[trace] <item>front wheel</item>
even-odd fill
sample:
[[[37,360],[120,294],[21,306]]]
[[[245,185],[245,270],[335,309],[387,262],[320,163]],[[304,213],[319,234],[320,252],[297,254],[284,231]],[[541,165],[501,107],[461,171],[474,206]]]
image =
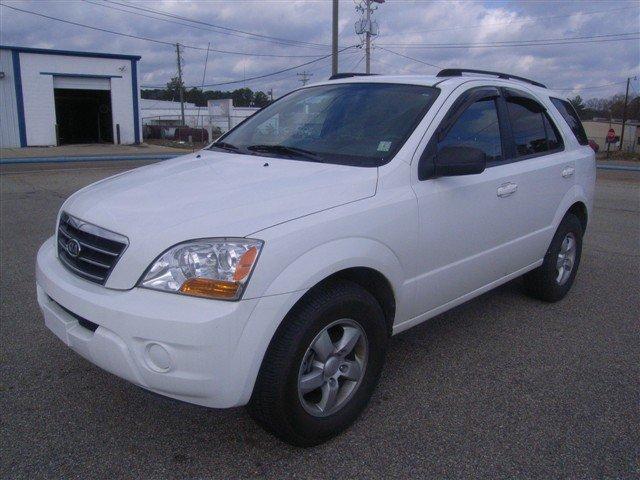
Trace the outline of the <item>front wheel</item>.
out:
[[[249,412],[258,423],[284,441],[297,446],[312,446],[328,440],[348,427],[365,407],[376,385],[383,365],[388,335],[384,315],[380,306],[372,295],[355,283],[344,281],[334,281],[312,290],[293,309],[276,333],[265,356],[249,406]]]
[[[582,224],[574,214],[567,214],[561,222],[547,251],[542,266],[524,275],[524,285],[527,293],[536,298],[550,302],[560,301],[568,292],[573,285],[581,257],[583,231]]]

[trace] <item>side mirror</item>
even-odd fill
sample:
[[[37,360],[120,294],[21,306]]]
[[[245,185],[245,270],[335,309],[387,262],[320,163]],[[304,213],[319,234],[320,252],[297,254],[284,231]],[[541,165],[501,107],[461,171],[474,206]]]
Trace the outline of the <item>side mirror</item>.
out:
[[[439,151],[435,159],[435,176],[453,176],[477,174],[481,173],[486,169],[487,158],[485,153],[481,150],[477,148],[464,146],[446,146]]]

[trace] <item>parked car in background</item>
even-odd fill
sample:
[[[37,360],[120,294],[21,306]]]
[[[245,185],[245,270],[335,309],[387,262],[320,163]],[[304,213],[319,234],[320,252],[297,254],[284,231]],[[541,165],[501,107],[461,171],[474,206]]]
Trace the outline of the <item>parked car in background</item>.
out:
[[[598,153],[600,148],[598,144],[593,140],[589,139],[588,142],[589,146],[593,149],[595,153]]]
[[[389,338],[521,275],[527,293],[550,303],[562,299],[574,284],[594,195],[595,159],[579,119],[565,97],[527,79],[489,72],[446,70],[435,76],[345,76],[299,89],[279,99],[220,138],[206,150],[124,173],[83,188],[65,201],[59,213],[55,235],[42,246],[37,257],[37,296],[46,324],[65,344],[102,368],[156,393],[204,406],[222,408],[246,405],[255,420],[289,444],[308,446],[324,442],[349,426],[368,403],[382,370]]]

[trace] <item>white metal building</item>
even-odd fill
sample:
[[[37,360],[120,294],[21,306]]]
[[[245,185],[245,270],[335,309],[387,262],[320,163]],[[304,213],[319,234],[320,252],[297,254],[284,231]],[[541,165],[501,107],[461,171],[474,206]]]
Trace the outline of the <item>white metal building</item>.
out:
[[[139,56],[41,49],[7,46],[0,46],[0,147],[46,146],[79,143],[117,143],[128,144],[139,143],[141,138],[141,126],[139,110],[138,66]]]
[[[141,98],[140,108],[143,124],[161,124],[164,119],[172,121],[181,117],[181,104],[177,101],[170,101]],[[207,113],[206,107],[199,108],[193,103],[184,102],[185,117],[189,117]]]

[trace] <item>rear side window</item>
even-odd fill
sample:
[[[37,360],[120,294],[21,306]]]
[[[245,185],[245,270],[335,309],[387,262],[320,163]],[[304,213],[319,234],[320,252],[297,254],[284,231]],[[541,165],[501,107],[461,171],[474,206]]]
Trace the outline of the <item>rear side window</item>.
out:
[[[552,125],[547,115],[543,114],[544,123],[548,144],[549,150],[556,150],[562,148],[562,142],[557,133],[554,125]]]
[[[477,101],[467,108],[452,126],[444,139],[438,143],[438,151],[447,146],[454,147],[458,147],[467,146],[477,148],[483,151],[487,156],[487,161],[499,161],[502,157],[502,148],[498,116],[495,99],[490,98]]]
[[[545,112],[543,107],[532,99],[523,97],[510,97],[506,99],[509,118],[516,148],[516,156],[519,157],[533,155],[538,155],[557,150],[562,148],[562,142],[556,129]]]
[[[588,145],[588,139],[585,130],[577,113],[569,101],[551,97],[551,101],[565,120],[571,129],[576,138],[581,145]]]

